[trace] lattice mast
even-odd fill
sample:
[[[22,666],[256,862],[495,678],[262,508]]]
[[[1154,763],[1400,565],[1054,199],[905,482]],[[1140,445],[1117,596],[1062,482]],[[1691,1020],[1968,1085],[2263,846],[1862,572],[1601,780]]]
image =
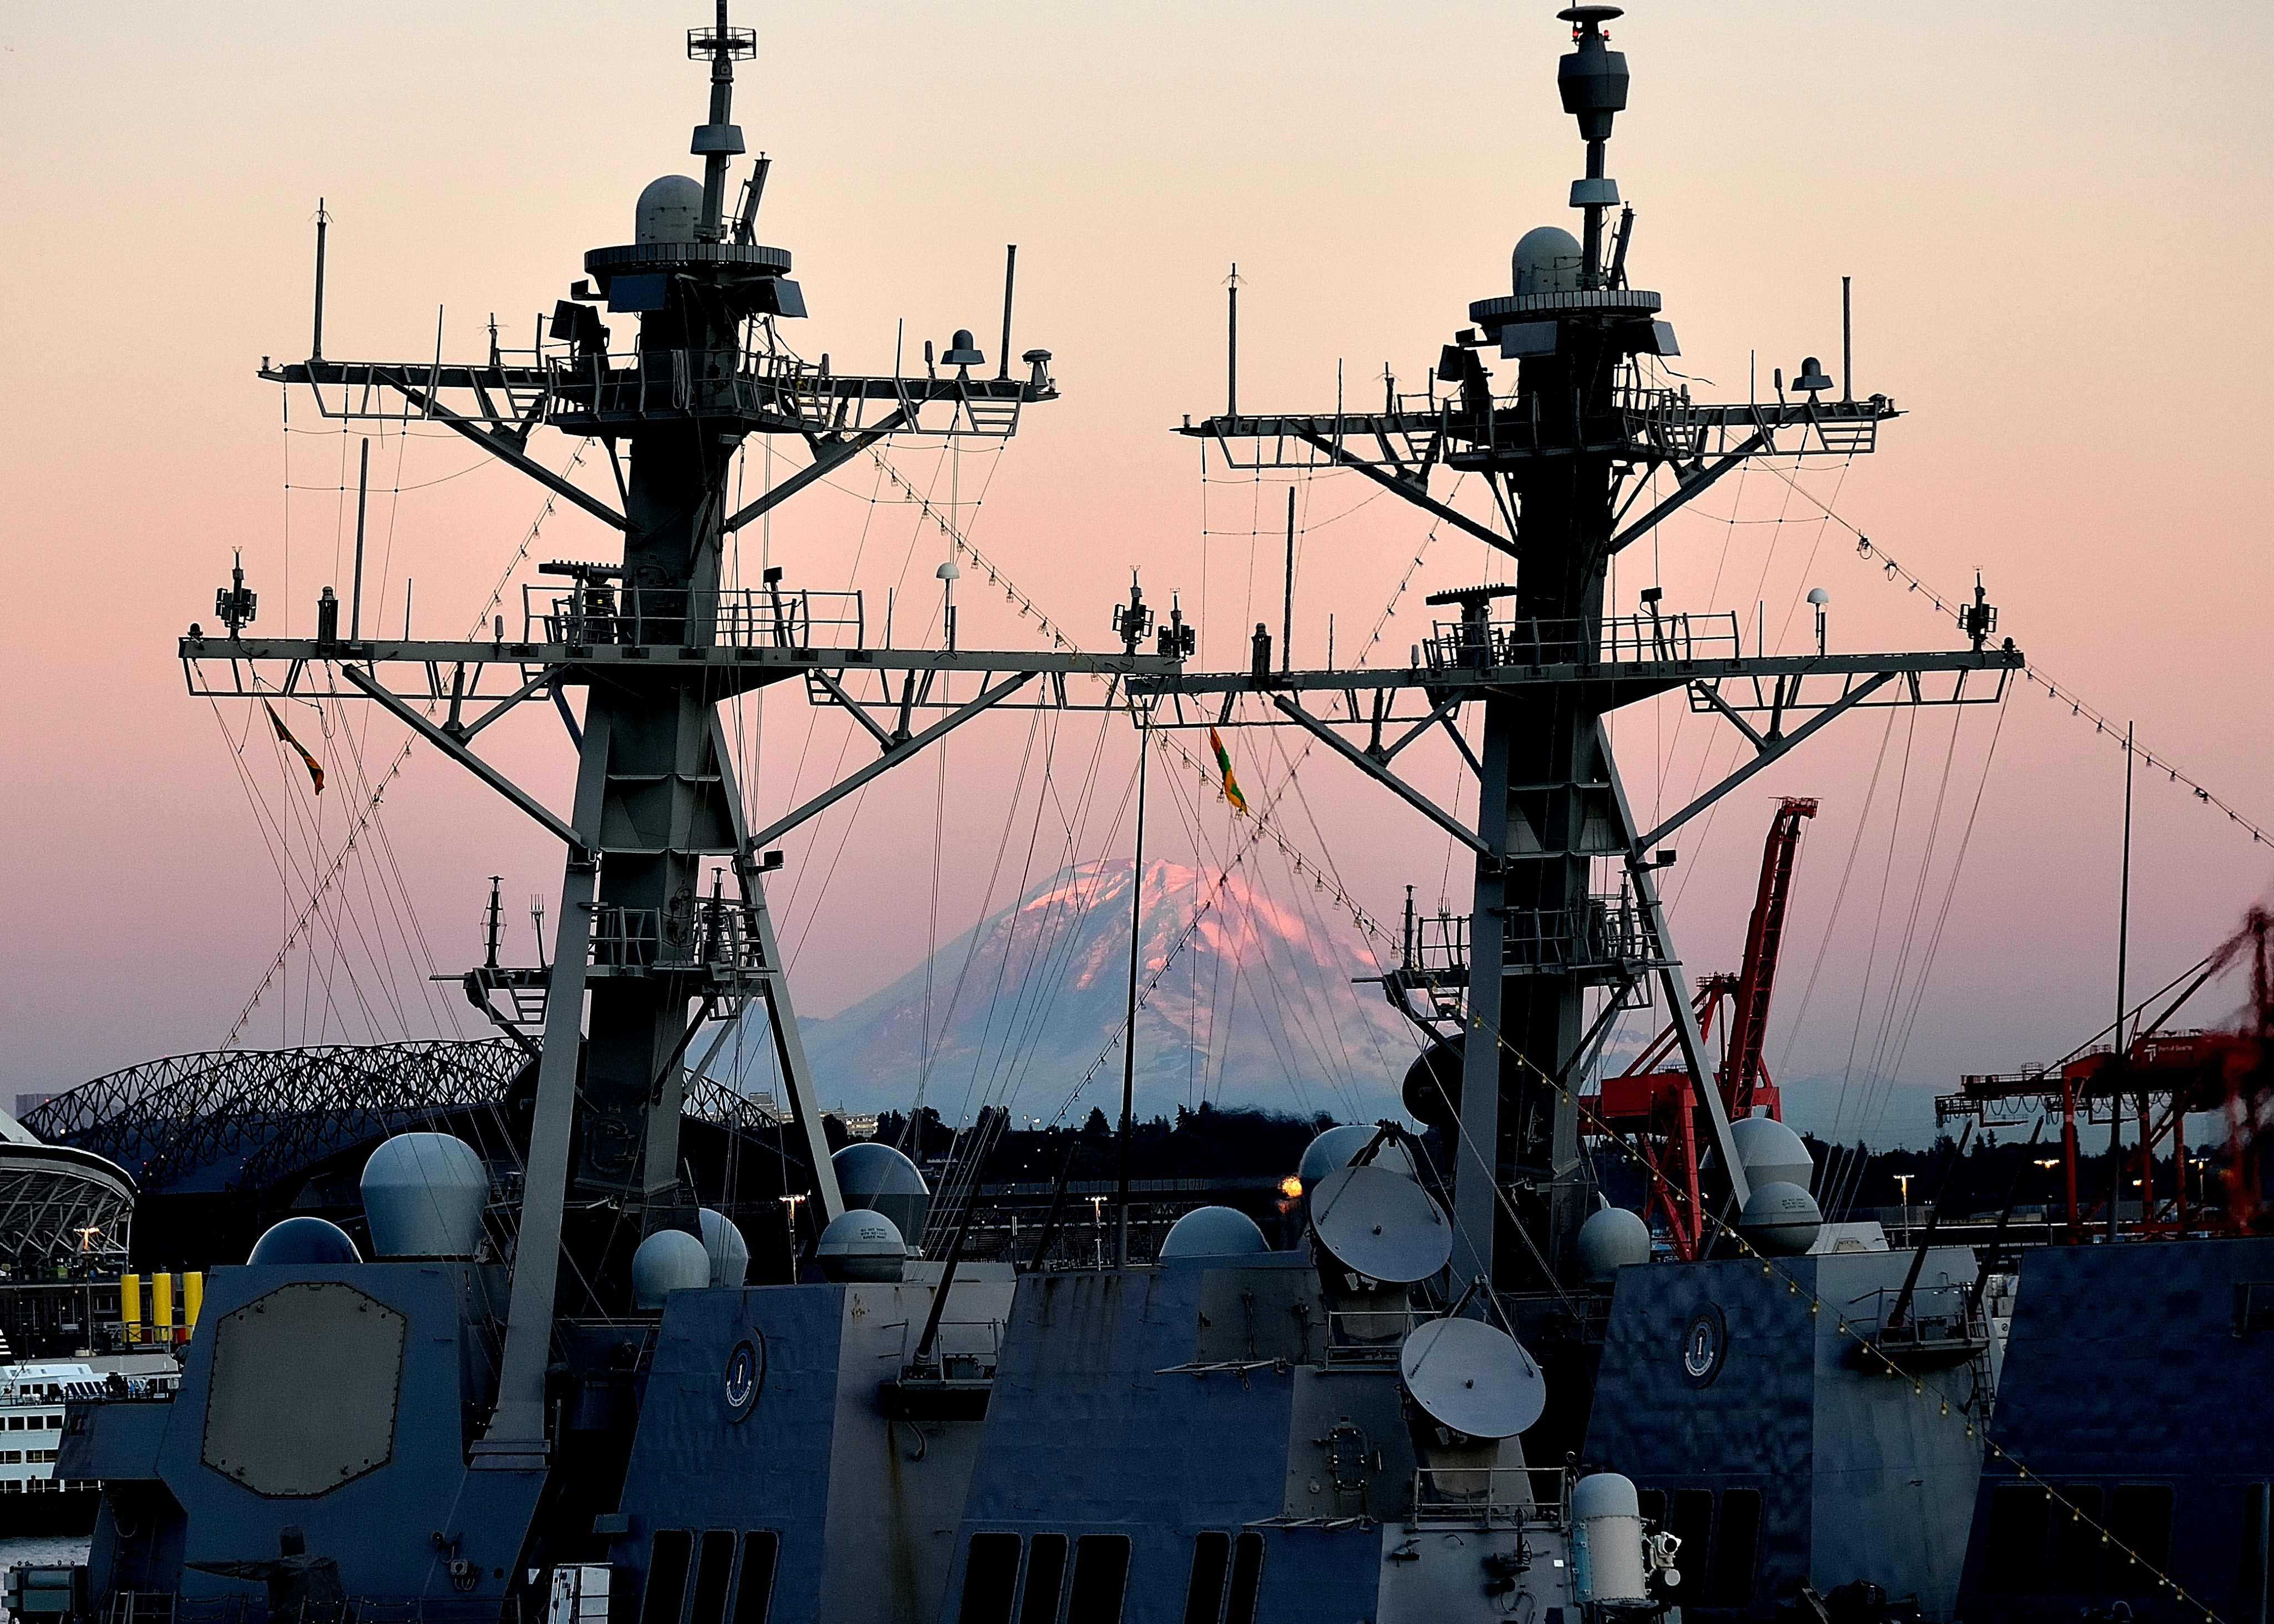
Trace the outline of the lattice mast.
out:
[[[735,64],[756,56],[755,31],[732,26],[720,0],[714,26],[689,32],[688,53],[711,68],[708,113],[690,142],[704,177],[665,176],[640,195],[632,243],[596,249],[530,352],[491,351],[483,365],[323,359],[320,304],[308,362],[261,366],[264,379],[308,387],[327,418],[440,421],[622,536],[617,559],[542,565],[561,585],[531,591],[515,637],[500,614],[483,642],[364,637],[359,563],[346,636],[327,587],[313,639],[265,639],[249,632],[258,603],[239,573],[216,597],[219,632],[192,626],[179,648],[193,695],[373,700],[557,837],[568,850],[551,962],[523,969],[484,963],[463,978],[475,1004],[538,1058],[537,1100],[497,1401],[478,1456],[508,1468],[549,1454],[544,1380],[557,1319],[617,1315],[630,1304],[629,1259],[641,1239],[662,1228],[699,1231],[691,1194],[679,1180],[678,1136],[689,1042],[704,1024],[762,1002],[825,1223],[842,1211],[761,878],[782,861],[769,845],[972,718],[1028,688],[1028,704],[1065,706],[1070,675],[1103,678],[1106,705],[1125,705],[1127,676],[1174,670],[1182,658],[876,648],[867,639],[858,596],[791,590],[772,569],[757,590],[721,584],[727,537],[893,433],[999,440],[1015,432],[1023,406],[1056,398],[1046,350],[1025,351],[1028,376],[973,376],[985,358],[963,330],[917,374],[849,375],[799,357],[777,335],[776,322],[806,314],[789,252],[754,240],[766,164],[759,159],[728,218],[728,170],[746,147],[732,116]],[[716,708],[728,698],[786,680],[850,713],[880,754],[758,831],[749,829]],[[574,806],[564,817],[474,751],[476,735],[530,699],[558,703],[576,740]],[[797,436],[811,454],[806,466],[736,510],[727,501],[734,457],[750,434]],[[599,439],[615,475],[621,511],[528,454],[537,427]],[[615,348],[601,310],[638,324],[630,350]],[[563,695],[586,691],[580,726]]]
[[[1570,188],[1583,233],[1543,226],[1517,243],[1509,293],[1475,300],[1421,395],[1389,387],[1382,411],[1262,415],[1228,409],[1181,432],[1213,442],[1235,469],[1355,471],[1516,560],[1515,584],[1441,591],[1428,601],[1455,610],[1404,672],[1270,671],[1265,633],[1246,680],[1184,675],[1163,683],[1153,725],[1300,725],[1471,850],[1475,859],[1471,913],[1429,921],[1383,983],[1401,1009],[1446,1040],[1408,1079],[1408,1107],[1448,1131],[1456,1165],[1456,1274],[1520,1290],[1576,1279],[1576,1235],[1594,1196],[1579,1153],[1578,1088],[1623,1007],[1661,987],[1706,1145],[1717,1147],[1737,1208],[1750,1192],[1728,1146],[1728,1114],[1659,902],[1653,874],[1675,857],[1659,844],[1729,790],[1857,704],[1994,703],[2021,657],[1969,622],[1970,652],[1748,655],[1734,615],[1670,613],[1653,588],[1630,616],[1607,613],[1606,583],[1612,557],[1751,456],[1868,453],[1893,402],[1835,387],[1811,357],[1774,399],[1711,406],[1645,377],[1645,358],[1679,353],[1658,296],[1628,282],[1633,216],[1607,171],[1607,144],[1629,94],[1629,69],[1603,31],[1617,6],[1566,9],[1574,47],[1559,63],[1558,89],[1585,143],[1585,174]],[[1623,792],[1601,720],[1615,709],[1675,689],[1743,734],[1754,758],[1652,829],[1638,823]],[[1392,770],[1398,753],[1440,727],[1451,732],[1479,788],[1475,817],[1455,815]],[[1499,520],[1487,524],[1430,495],[1428,481],[1441,466],[1480,476]],[[1263,717],[1241,717],[1241,689],[1269,695]],[[1480,711],[1476,748],[1458,727],[1465,705]],[[1765,984],[1754,989],[1747,1022],[1766,1015]],[[1598,891],[1598,867],[1616,864],[1615,889]],[[1517,364],[1510,388],[1487,357]],[[1675,477],[1663,495],[1649,477],[1663,469]]]

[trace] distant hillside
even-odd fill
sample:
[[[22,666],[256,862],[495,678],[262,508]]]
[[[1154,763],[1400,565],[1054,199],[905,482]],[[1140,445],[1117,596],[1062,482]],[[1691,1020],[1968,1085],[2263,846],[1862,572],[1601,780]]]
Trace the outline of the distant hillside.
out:
[[[1123,1023],[1126,994],[1131,865],[1126,860],[1083,865],[1059,874],[882,990],[831,1019],[805,1022],[803,1033],[825,1105],[853,1111],[906,1110],[921,1097],[952,1124],[989,1104],[1007,1103],[1016,1122],[1055,1119]],[[1397,1086],[1418,1046],[1412,1029],[1373,987],[1351,984],[1376,968],[1359,934],[1329,909],[1310,910],[1307,887],[1292,904],[1268,895],[1235,873],[1149,998],[1138,1020],[1136,1103],[1140,1116],[1167,1116],[1207,1099],[1221,1106],[1366,1120],[1397,1111]],[[1141,989],[1159,972],[1212,886],[1210,875],[1162,861],[1147,865],[1143,889]],[[1123,1061],[1117,1047],[1066,1117],[1078,1124],[1094,1104],[1118,1114]],[[770,1086],[754,1067],[746,1086]]]

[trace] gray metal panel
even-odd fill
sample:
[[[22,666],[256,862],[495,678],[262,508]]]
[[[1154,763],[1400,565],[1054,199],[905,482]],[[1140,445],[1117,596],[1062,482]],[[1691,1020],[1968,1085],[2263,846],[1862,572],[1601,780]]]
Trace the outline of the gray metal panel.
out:
[[[610,1555],[644,1581],[656,1529],[772,1529],[781,1534],[772,1617],[780,1624],[819,1618],[828,1476],[835,1426],[846,1289],[832,1285],[674,1293],[650,1369],[620,1507],[631,1519]],[[740,1340],[762,1339],[766,1355],[763,1384],[744,1420],[733,1422],[723,1384],[727,1362]]]
[[[1363,1516],[1378,1520],[1401,1515],[1409,1507],[1415,1462],[1397,1372],[1392,1369],[1332,1372],[1307,1367],[1297,1369],[1287,1438],[1287,1474],[1283,1515],[1291,1518]],[[1359,1457],[1355,1472],[1347,1467],[1352,1454]],[[1337,1439],[1337,1429],[1352,1429]]]
[[[470,1377],[490,1356],[469,1358],[464,1343],[502,1304],[490,1297],[495,1274],[469,1263],[370,1263],[321,1267],[237,1267],[215,1270],[208,1278],[201,1320],[210,1325],[283,1285],[301,1281],[347,1284],[405,1318],[401,1400],[389,1462],[315,1499],[267,1499],[202,1463],[202,1434],[218,1338],[200,1334],[187,1345],[179,1397],[157,1457],[160,1477],[184,1515],[179,1554],[184,1563],[274,1560],[282,1528],[295,1523],[305,1530],[308,1553],[336,1558],[347,1594],[358,1598],[499,1600],[509,1586],[545,1476],[539,1471],[467,1470],[464,1427]],[[184,1598],[257,1595],[257,1588],[185,1566],[177,1575],[152,1573],[137,1584],[177,1583]],[[455,1588],[430,1537],[446,1516],[471,1570],[470,1590]]]
[[[1962,1603],[1966,1619],[2067,1624],[2087,1596],[2111,1594],[2104,1575],[2062,1576],[2044,1593],[2002,1594],[1988,1590],[1984,1560],[1992,1496],[2014,1483],[2014,1461],[2059,1491],[2108,1491],[2120,1485],[2169,1485],[2174,1501],[2168,1571],[2201,1605],[2187,1609],[2147,1594],[2126,1598],[2138,1617],[2199,1618],[2206,1606],[2228,1618],[2255,1618],[2258,1601],[2241,1589],[2245,1485],[2274,1480],[2274,1432],[2263,1424],[2274,1380],[2274,1330],[2235,1330],[2236,1287],[2247,1282],[2274,1289],[2274,1238],[2035,1247],[2025,1252],[1991,1434],[2012,1458],[1985,1466],[1976,1505]]]
[[[1124,1534],[1132,1543],[1124,1624],[1176,1624],[1183,1619],[1197,1532],[1231,1532],[1287,1515],[1291,1466],[1299,1451],[1325,1462],[1312,1438],[1350,1412],[1387,1457],[1374,1483],[1410,1474],[1410,1453],[1400,1438],[1392,1372],[1327,1376],[1265,1362],[1246,1370],[1190,1371],[1195,1346],[1246,1363],[1244,1293],[1256,1297],[1259,1357],[1271,1361],[1276,1320],[1313,1288],[1310,1269],[1291,1254],[1266,1254],[1242,1267],[1031,1277],[1021,1280],[948,1588],[950,1620],[971,1534],[985,1531]],[[1260,1528],[1266,1545],[1257,1616],[1281,1624],[1339,1624],[1374,1615],[1383,1530],[1352,1511],[1344,1529]],[[1204,1303],[1237,1347],[1225,1350],[1199,1326]],[[1312,1357],[1321,1347],[1322,1326],[1313,1327]],[[1299,1383],[1309,1395],[1299,1413]]]
[[[173,1401],[139,1401],[72,1406],[70,1422],[60,1442],[55,1475],[58,1477],[117,1483],[154,1479],[158,1475],[158,1457],[168,1430],[177,1410]]]
[[[1856,1364],[1841,1320],[1871,1312],[1871,1293],[1900,1288],[1910,1252],[1800,1257],[1765,1276],[1758,1261],[1659,1264],[1619,1272],[1586,1442],[1587,1459],[1613,1463],[1646,1490],[1754,1488],[1763,1496],[1755,1604],[1805,1574],[1823,1590],[1856,1578],[1871,1579],[1897,1597],[1917,1593],[1930,1617],[1949,1617],[1964,1540],[1954,1507],[1971,1504],[1980,1462],[1959,1420],[1946,1420],[1902,1383]],[[1686,1333],[1701,1315],[1718,1312],[1725,1335],[1718,1366],[1702,1377],[1685,1367]],[[1938,1247],[1926,1260],[1922,1283],[1972,1279],[1971,1252]],[[1964,1371],[1936,1378],[1969,1391]],[[1706,1553],[1684,1552],[1686,1573]]]
[[[1946,1417],[1907,1380],[1890,1379],[1882,1365],[1861,1364],[1853,1355],[1854,1340],[1840,1335],[1835,1311],[1878,1291],[1899,1289],[1914,1252],[1827,1254],[1815,1259],[1818,1291],[1826,1303],[1814,1338],[1817,1398],[1811,1571],[1821,1590],[1860,1577],[1881,1584],[1892,1598],[1916,1594],[1929,1619],[1952,1618],[1982,1459],[1980,1439],[1968,1440],[1961,1407],[1974,1387],[1965,1367],[1921,1372],[1924,1380],[1950,1396],[1952,1411]],[[1939,1284],[1967,1285],[1977,1272],[1970,1247],[1938,1247],[1931,1250],[1918,1278],[1922,1293]]]
[[[200,1458],[203,1463],[267,1497],[305,1498],[326,1494],[387,1463],[393,1453],[407,1322],[405,1317],[344,1282],[302,1282],[284,1284],[211,1323],[215,1349],[207,1391]]]

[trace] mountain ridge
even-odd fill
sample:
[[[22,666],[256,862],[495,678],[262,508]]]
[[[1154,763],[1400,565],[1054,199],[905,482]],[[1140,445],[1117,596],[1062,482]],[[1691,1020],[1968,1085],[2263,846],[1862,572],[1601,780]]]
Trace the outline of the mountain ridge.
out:
[[[958,1122],[990,1104],[1008,1104],[1016,1122],[1079,1121],[1094,1104],[1118,1115],[1123,1063],[1118,1035],[1126,1019],[1131,918],[1129,859],[1080,863],[1043,881],[895,980],[835,1016],[801,1023],[819,1097],[832,1110],[907,1110],[920,1102]],[[1158,859],[1146,864],[1138,930],[1141,951],[1134,1098],[1141,1118],[1201,1103],[1363,1120],[1397,1111],[1397,1084],[1419,1044],[1412,1028],[1374,989],[1352,983],[1376,968],[1357,930],[1234,872],[1220,881],[1199,869]],[[768,1087],[767,1045],[751,1044],[742,1086]]]

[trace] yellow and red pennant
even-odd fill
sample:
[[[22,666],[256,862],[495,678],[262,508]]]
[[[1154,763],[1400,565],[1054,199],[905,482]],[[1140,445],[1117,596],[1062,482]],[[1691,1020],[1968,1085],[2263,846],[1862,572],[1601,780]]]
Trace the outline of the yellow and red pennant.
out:
[[[1234,808],[1242,812],[1249,811],[1247,801],[1236,779],[1229,753],[1216,729],[1212,726],[1209,731],[1209,740],[1222,777],[1223,790],[1225,797]]]
[[[314,793],[320,795],[324,789],[325,775],[322,767],[310,751],[300,743],[282,721],[272,705],[265,698],[262,703],[276,738],[297,753],[305,766],[312,783]]]

